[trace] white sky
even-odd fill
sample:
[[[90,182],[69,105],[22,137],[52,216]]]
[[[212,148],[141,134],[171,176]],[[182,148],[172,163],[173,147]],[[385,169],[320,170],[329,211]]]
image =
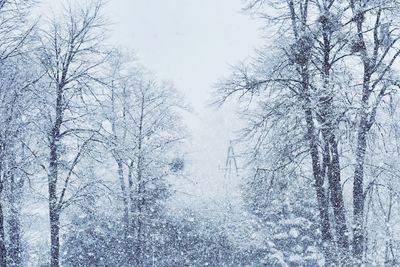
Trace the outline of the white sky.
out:
[[[111,43],[134,51],[140,63],[163,79],[171,80],[186,97],[189,103],[194,109],[194,114],[185,117],[186,123],[193,136],[190,145],[190,164],[195,176],[197,194],[202,194],[214,197],[221,193],[218,183],[210,182],[219,180],[222,175],[218,175],[218,164],[224,165],[227,147],[230,139],[234,138],[233,130],[238,128],[238,123],[235,119],[231,109],[227,108],[217,111],[207,107],[212,89],[212,85],[220,78],[230,74],[230,66],[253,54],[254,49],[262,45],[259,30],[261,26],[260,21],[256,21],[240,11],[243,5],[241,0],[108,0],[104,13],[113,24],[111,28]],[[43,10],[49,5],[59,4],[61,0],[42,0]]]
[[[113,26],[113,38],[116,42],[135,50],[139,59],[144,65],[153,70],[161,77],[173,80],[178,88],[184,91],[189,101],[197,108],[202,107],[207,100],[210,87],[217,79],[226,74],[229,68],[228,64],[233,64],[251,54],[258,42],[258,25],[245,14],[239,13],[242,6],[241,0],[110,0],[107,7],[107,14],[115,24]]]

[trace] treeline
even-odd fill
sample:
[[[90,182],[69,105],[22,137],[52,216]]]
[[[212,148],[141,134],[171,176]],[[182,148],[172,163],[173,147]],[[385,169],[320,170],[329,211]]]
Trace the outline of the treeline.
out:
[[[30,15],[37,1],[18,1],[0,0],[0,199],[0,266],[149,266],[151,252],[157,256],[166,248],[174,249],[173,245],[160,241],[166,238],[173,239],[180,226],[167,219],[165,203],[171,192],[168,179],[173,176],[179,176],[184,166],[180,147],[186,135],[180,116],[181,112],[188,108],[171,83],[160,81],[134,61],[130,59],[130,55],[107,46],[108,23],[103,14],[103,4],[100,0],[84,3],[80,1],[63,3],[63,8],[49,17],[37,20]],[[47,224],[42,225],[35,220],[34,212],[48,216]],[[32,232],[40,237],[40,241],[27,239]],[[34,206],[32,213],[26,211]],[[166,260],[165,266],[171,266]]]
[[[399,124],[398,120],[399,88],[398,58],[400,54],[399,2],[390,0],[249,0],[244,10],[266,21],[266,39],[269,43],[252,58],[235,67],[231,76],[217,84],[218,104],[233,99],[247,124],[238,138],[247,148],[248,167],[240,170],[243,179],[242,196],[235,204],[223,203],[199,212],[170,208],[168,199],[175,194],[170,181],[186,176],[183,146],[187,134],[180,115],[189,108],[170,82],[161,81],[142,67],[128,54],[107,45],[108,21],[103,15],[102,1],[65,3],[63,8],[50,17],[37,20],[31,15],[37,1],[17,0],[0,0],[0,266],[317,266],[399,265],[400,239],[397,224],[399,220]],[[46,216],[45,225],[38,219]]]
[[[400,3],[396,1],[374,0],[289,0],[285,1],[253,0],[247,1],[246,11],[266,21],[265,34],[268,42],[265,48],[259,50],[256,56],[235,67],[231,76],[218,84],[218,103],[237,98],[248,126],[240,138],[250,148],[248,152],[250,163],[254,170],[249,176],[247,194],[251,210],[268,225],[273,222],[271,229],[280,225],[299,216],[319,224],[318,233],[313,240],[320,240],[318,250],[322,253],[326,266],[399,265],[400,242],[398,228],[399,218],[399,124],[398,117],[399,93],[399,19]],[[287,250],[277,253],[272,264],[293,266]],[[306,239],[292,244],[312,248]],[[269,236],[273,246],[279,244],[282,239]],[[283,206],[284,201],[291,203],[284,211]],[[277,206],[282,213],[271,212]],[[293,192],[298,192],[302,192],[294,198]],[[301,233],[291,231],[296,236]]]
[[[259,264],[269,252],[254,242],[248,243],[247,238],[255,224],[232,238],[232,230],[244,222],[237,222],[229,227],[220,221],[221,215],[191,210],[177,210],[168,206],[170,197],[174,195],[173,180],[186,176],[183,146],[187,135],[181,116],[188,108],[184,100],[170,82],[161,81],[138,63],[132,55],[108,45],[109,23],[104,15],[105,6],[102,1],[74,1],[63,3],[47,17],[33,17],[37,2],[24,0],[0,0],[0,244],[0,267],[15,266],[236,266],[247,264]]]

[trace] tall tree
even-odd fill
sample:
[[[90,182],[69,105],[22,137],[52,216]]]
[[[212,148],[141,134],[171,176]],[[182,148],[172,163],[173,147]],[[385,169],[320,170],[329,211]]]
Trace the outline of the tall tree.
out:
[[[325,258],[328,265],[347,265],[352,264],[350,257],[354,258],[354,264],[358,265],[362,263],[365,244],[364,233],[364,204],[366,193],[364,188],[365,162],[368,150],[367,139],[372,126],[376,124],[379,110],[392,93],[397,81],[393,66],[398,58],[398,24],[393,12],[398,11],[399,7],[397,1],[291,1],[280,2],[255,0],[249,2],[249,9],[260,11],[271,22],[268,29],[275,29],[280,35],[272,45],[280,56],[279,58],[270,54],[261,54],[255,63],[237,67],[232,78],[220,84],[222,95],[226,98],[237,92],[241,93],[242,100],[247,94],[260,105],[250,105],[251,110],[256,111],[250,119],[249,135],[256,138],[256,152],[261,149],[268,138],[281,139],[281,135],[290,137],[283,141],[293,146],[291,139],[298,129],[290,128],[279,136],[271,134],[282,130],[277,129],[279,120],[293,117],[292,122],[303,128],[308,145],[320,213],[322,238],[325,249]],[[353,194],[352,254],[350,254],[350,235],[343,191],[344,182],[341,178],[345,168],[341,163],[342,159],[354,161]],[[362,62],[363,69],[361,77],[358,69],[353,67],[354,62]],[[293,152],[304,147],[296,145],[292,150],[283,149],[284,153]],[[332,248],[337,248],[338,262],[331,253]],[[354,155],[345,149],[346,146],[352,147],[355,142]],[[296,163],[291,154],[292,160],[282,164],[287,165]],[[355,140],[352,136],[353,129],[358,129]],[[281,113],[284,107],[291,112]],[[270,9],[260,10],[264,5]],[[333,213],[333,221],[330,215],[331,209]],[[361,89],[352,91],[352,87]],[[284,122],[282,127],[288,127]],[[300,112],[305,116],[299,117]]]
[[[35,107],[36,102],[34,96],[35,84],[40,77],[33,71],[28,68],[32,66],[28,58],[18,57],[3,63],[3,67],[0,71],[1,75],[1,84],[0,95],[1,103],[0,114],[1,122],[4,127],[1,131],[0,137],[1,143],[1,180],[6,213],[8,224],[8,244],[7,255],[9,266],[21,266],[22,262],[22,247],[21,208],[24,185],[28,179],[33,165],[33,159],[31,155],[27,153],[26,144],[32,140],[31,135],[33,127],[31,121],[34,117],[37,110]]]
[[[293,133],[285,132],[285,136],[297,134],[296,139],[304,146],[308,147],[320,215],[322,242],[327,265],[335,265],[335,257],[340,255],[340,263],[348,262],[349,252],[349,244],[345,210],[341,186],[339,152],[335,133],[338,123],[333,111],[332,97],[335,93],[331,84],[331,72],[334,63],[340,59],[340,54],[343,44],[339,42],[338,35],[334,23],[337,19],[330,11],[335,1],[321,1],[311,2],[306,1],[288,1],[277,4],[273,1],[250,1],[249,8],[255,9],[266,4],[275,8],[273,12],[267,11],[263,15],[272,21],[269,27],[275,27],[278,23],[285,26],[276,29],[281,35],[277,39],[276,44],[270,44],[280,57],[261,54],[256,65],[239,67],[231,80],[221,84],[222,94],[228,96],[239,91],[243,94],[257,95],[261,108],[259,118],[250,121],[254,124],[249,128],[254,130],[261,129],[268,132],[258,136],[258,147],[269,137],[267,126],[273,127],[279,119],[287,120],[288,116],[281,112],[283,107],[287,107],[293,114],[289,113],[293,118],[296,126],[301,119],[302,133],[290,128]],[[330,207],[333,207],[335,222],[330,221]],[[309,26],[315,19],[318,23],[313,27]],[[295,149],[305,149],[296,144]],[[270,96],[270,101],[263,95]],[[288,103],[292,103],[293,107],[289,107]],[[289,145],[291,139],[286,139]],[[335,252],[336,248],[341,251]]]
[[[17,130],[11,126],[16,124],[15,114],[10,114],[16,111],[13,107],[14,104],[20,103],[21,95],[25,95],[23,88],[18,80],[13,80],[17,67],[11,66],[17,62],[10,63],[10,59],[16,57],[20,57],[23,53],[33,28],[29,23],[28,12],[33,3],[32,1],[18,1],[0,0],[0,71],[2,74],[4,85],[1,89],[0,94],[3,96],[2,109],[6,109],[10,108],[10,112],[4,111],[1,119],[4,132],[1,136],[0,155],[1,153],[0,164],[1,168],[0,189],[0,266],[7,266],[7,262],[6,257],[7,255],[5,238],[6,234],[5,225],[5,209],[4,204],[11,200],[15,205],[14,199],[6,199],[5,189],[5,184],[10,182],[9,180],[11,173],[15,168],[10,167],[9,162],[10,157],[15,156],[13,151],[10,151],[9,146],[18,145],[14,143],[8,143],[9,136],[5,135],[8,129],[11,131]],[[13,251],[21,251],[19,235],[16,233],[11,239],[11,255],[17,256],[16,265],[20,264],[19,253],[15,254]],[[17,220],[19,220],[18,210],[13,208],[11,215]],[[8,91],[5,90],[10,90],[10,97],[4,97]]]
[[[139,68],[129,67],[117,60],[117,64],[111,69],[119,71],[111,75],[108,84],[108,97],[104,104],[106,118],[110,128],[104,128],[108,137],[108,147],[116,163],[118,179],[123,207],[123,219],[126,231],[125,236],[128,264],[134,264],[141,267],[145,262],[145,254],[151,243],[152,229],[163,216],[165,200],[170,193],[167,179],[175,172],[171,166],[179,151],[179,145],[185,137],[180,117],[180,109],[186,109],[182,99],[170,84],[158,81]]]
[[[43,116],[47,124],[46,136],[48,159],[47,166],[43,164],[48,176],[48,195],[49,215],[51,238],[51,267],[59,266],[60,258],[60,217],[62,210],[73,202],[74,198],[78,197],[82,188],[73,194],[69,193],[70,181],[77,175],[76,170],[77,166],[87,151],[96,134],[96,126],[90,122],[92,112],[95,102],[95,95],[91,86],[96,79],[95,75],[96,69],[104,60],[104,54],[100,51],[104,38],[104,21],[100,13],[103,4],[99,1],[83,7],[70,4],[60,16],[51,19],[41,32],[41,40],[40,57],[43,68],[47,75],[48,83],[47,93],[45,91],[46,104]]]
[[[393,77],[394,65],[398,60],[400,53],[398,50],[398,45],[400,37],[398,33],[399,27],[398,20],[396,14],[400,9],[400,4],[396,1],[356,1],[352,0],[350,1],[352,19],[351,20],[355,27],[354,38],[352,45],[352,52],[358,57],[362,64],[363,68],[363,75],[359,78],[360,90],[357,129],[357,144],[355,152],[355,165],[353,181],[353,253],[358,265],[362,262],[363,258],[364,244],[364,211],[365,191],[364,193],[365,160],[367,152],[367,140],[370,129],[376,123],[377,113],[384,100],[397,85],[397,80]]]

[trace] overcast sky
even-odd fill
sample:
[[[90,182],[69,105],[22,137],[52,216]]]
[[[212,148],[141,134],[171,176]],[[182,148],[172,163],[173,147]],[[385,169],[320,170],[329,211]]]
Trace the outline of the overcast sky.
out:
[[[190,163],[198,182],[196,186],[197,194],[207,194],[212,197],[218,195],[220,189],[209,181],[218,179],[218,164],[224,164],[228,142],[234,137],[233,130],[239,127],[229,107],[218,111],[206,107],[210,97],[212,86],[217,80],[229,74],[231,65],[253,54],[254,49],[262,45],[260,37],[260,22],[241,12],[242,0],[109,0],[105,9],[105,14],[112,23],[111,30],[111,43],[124,47],[134,51],[139,62],[163,79],[171,80],[184,95],[194,109],[194,114],[185,117],[186,122],[193,137],[190,149]],[[49,5],[54,6],[59,1],[43,0],[43,10]]]
[[[107,14],[114,23],[113,28],[113,38],[116,42],[135,50],[139,59],[144,65],[153,70],[161,77],[173,80],[178,88],[184,92],[190,102],[197,108],[201,108],[208,99],[211,85],[219,78],[228,73],[229,64],[233,64],[251,54],[259,42],[258,24],[247,15],[240,12],[242,5],[240,0],[110,0],[107,7]]]

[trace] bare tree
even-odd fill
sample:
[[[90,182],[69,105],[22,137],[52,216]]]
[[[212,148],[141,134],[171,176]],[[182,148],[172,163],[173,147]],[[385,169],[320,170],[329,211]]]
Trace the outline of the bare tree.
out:
[[[108,137],[108,147],[116,163],[118,180],[121,191],[121,196],[123,207],[123,218],[125,230],[125,234],[127,265],[142,266],[145,262],[145,252],[149,249],[148,245],[151,234],[151,222],[155,223],[162,212],[162,206],[169,193],[167,187],[166,180],[172,173],[170,165],[178,152],[178,148],[184,137],[184,131],[180,121],[180,109],[187,109],[181,98],[169,83],[159,82],[146,73],[139,67],[133,67],[123,63],[120,54],[113,63],[111,79],[108,83],[107,99],[103,105],[105,109],[105,114],[109,127],[103,127]]]
[[[31,38],[31,34],[35,26],[36,25],[29,22],[29,12],[33,7],[36,1],[30,0],[0,0],[0,34],[2,37],[0,43],[0,62],[8,58],[20,55],[24,51],[23,47],[26,46],[26,42]]]
[[[400,53],[398,49],[399,33],[398,22],[396,14],[400,7],[398,1],[355,1],[351,0],[350,3],[352,14],[352,21],[355,26],[354,39],[352,46],[352,51],[361,60],[363,68],[363,74],[359,81],[361,93],[360,96],[360,105],[358,113],[357,138],[357,144],[355,154],[355,165],[353,183],[353,253],[358,264],[362,262],[363,258],[364,243],[364,203],[365,199],[364,184],[364,168],[367,149],[367,139],[369,131],[376,121],[377,116],[377,112],[382,103],[383,99],[390,94],[393,88],[397,86],[397,82],[393,77],[393,66],[398,59]]]
[[[117,166],[118,180],[121,191],[121,195],[123,206],[123,216],[124,232],[125,254],[128,260],[127,263],[133,265],[133,243],[131,231],[131,223],[130,204],[132,180],[130,175],[128,182],[126,176],[128,161],[128,156],[134,149],[135,145],[131,138],[132,134],[131,130],[132,126],[132,122],[129,118],[128,113],[130,98],[129,90],[132,90],[132,84],[128,81],[135,79],[136,73],[127,73],[128,63],[124,55],[120,51],[115,50],[109,60],[109,69],[106,70],[107,76],[105,85],[105,93],[106,99],[102,105],[103,111],[103,116],[110,125],[110,129],[104,128],[105,134],[106,149],[110,151],[113,158]]]
[[[327,266],[335,265],[335,258],[338,254],[342,263],[348,262],[349,252],[349,244],[345,210],[341,186],[339,154],[336,135],[337,121],[332,109],[334,92],[331,86],[331,70],[340,55],[343,44],[336,42],[336,29],[331,25],[333,17],[330,10],[334,1],[317,1],[313,3],[306,1],[288,1],[279,4],[272,1],[249,1],[249,8],[257,8],[267,3],[276,8],[277,14],[263,14],[273,23],[282,25],[278,30],[282,35],[277,42],[281,44],[275,48],[281,57],[263,56],[259,63],[260,69],[239,68],[232,81],[223,82],[221,86],[224,95],[228,96],[236,92],[241,92],[242,96],[249,93],[260,98],[260,103],[265,102],[262,91],[267,90],[266,95],[270,96],[276,102],[265,105],[270,105],[259,122],[252,126],[255,132],[259,128],[264,128],[268,120],[287,119],[281,112],[282,108],[296,99],[297,103],[289,109],[294,112],[296,118],[302,113],[305,127],[304,131],[305,141],[301,136],[299,142],[307,141],[320,215],[323,249]],[[329,207],[333,207],[335,222],[330,222]],[[262,144],[266,139],[268,135],[260,135],[257,144]],[[316,30],[310,27],[311,21],[318,20]],[[282,101],[277,100],[282,96]],[[336,246],[340,251],[335,251]]]
[[[262,14],[270,22],[269,26],[279,34],[276,47],[280,57],[262,54],[255,63],[239,67],[231,79],[220,84],[220,91],[225,98],[239,92],[242,100],[248,95],[262,105],[259,121],[253,117],[248,133],[257,136],[257,147],[261,148],[264,141],[269,137],[280,138],[270,134],[271,130],[264,127],[277,125],[277,119],[289,119],[290,113],[281,113],[284,106],[296,114],[304,113],[305,136],[309,143],[309,150],[320,213],[322,240],[327,248],[338,247],[339,262],[335,263],[331,260],[332,256],[325,250],[325,256],[328,265],[352,265],[351,255],[354,259],[353,264],[362,264],[365,244],[364,235],[364,203],[367,193],[364,187],[365,163],[368,152],[368,134],[377,122],[379,110],[385,105],[385,98],[389,100],[398,84],[394,68],[398,55],[398,21],[393,12],[397,12],[399,8],[397,1],[293,1],[289,0],[284,2],[256,0],[248,2],[248,8]],[[341,177],[346,167],[341,164],[342,159],[354,161],[353,192],[352,256],[350,253],[350,235],[343,191],[344,182]],[[362,76],[353,65],[360,60],[363,67]],[[354,154],[346,146],[352,147],[355,143]],[[357,135],[353,139],[352,132],[357,128]],[[334,220],[330,220],[330,209],[332,209]],[[291,154],[291,165],[296,162]],[[294,104],[290,99],[297,99],[298,103]],[[265,5],[270,8],[265,10],[260,9]],[[286,102],[292,103],[289,109]],[[293,144],[287,139],[287,144]]]
[[[43,165],[48,175],[49,215],[51,234],[51,266],[59,266],[60,256],[60,216],[63,209],[77,199],[82,188],[78,189],[74,194],[68,193],[71,180],[77,175],[76,170],[77,166],[87,151],[97,131],[89,125],[91,110],[95,104],[93,89],[91,85],[96,79],[95,75],[96,69],[104,60],[105,55],[101,53],[100,49],[104,40],[104,31],[103,27],[105,23],[100,14],[102,3],[99,1],[85,7],[69,5],[59,17],[55,17],[42,29],[41,61],[43,68],[47,74],[48,82],[48,91],[45,95],[47,99],[47,109],[43,111],[43,115],[47,122],[46,136],[48,155],[48,161],[47,166]]]
[[[135,246],[136,264],[141,267],[144,263],[145,257],[145,253],[149,248],[143,245],[151,235],[152,223],[151,221],[157,218],[157,214],[162,212],[163,203],[170,193],[167,189],[166,178],[171,174],[170,165],[176,152],[176,147],[184,138],[178,110],[185,107],[182,100],[170,85],[161,83],[151,78],[149,79],[140,79],[131,94],[138,108],[129,110],[129,114],[134,122],[133,135],[135,144],[135,148],[132,155],[129,160],[128,171],[128,178],[130,186],[131,212],[134,215],[133,220],[134,231],[136,234]]]
[[[15,102],[19,102],[24,93],[20,86],[19,81],[14,80],[15,84],[11,86],[9,82],[13,81],[12,74],[9,71],[9,67],[13,68],[7,61],[12,58],[22,54],[34,26],[29,25],[28,12],[33,3],[32,1],[18,1],[1,0],[0,5],[0,71],[6,85],[2,88],[0,93],[4,96],[9,88],[13,99],[12,103],[7,102],[10,98],[1,104],[8,104],[12,106]],[[0,180],[0,196],[1,200],[0,207],[0,266],[7,266],[7,257],[8,253],[6,248],[5,239],[5,216],[3,203],[10,201],[15,202],[11,199],[6,200],[5,193],[5,183],[10,182],[8,174],[10,173],[6,162],[7,154],[10,152],[8,148],[6,150],[6,136],[2,135],[2,145],[0,146],[1,160],[1,170],[2,174]],[[16,256],[16,266],[21,265],[21,244],[19,234],[12,231],[11,236],[10,258]],[[6,119],[2,117],[2,129],[8,129],[15,121],[14,114]],[[11,213],[16,222],[20,219],[16,208]],[[2,106],[3,109],[8,106]],[[7,88],[8,84],[11,87]],[[11,76],[6,75],[11,74]]]
[[[32,166],[32,157],[26,153],[25,144],[32,140],[30,134],[32,129],[32,125],[29,120],[34,116],[36,108],[34,108],[35,102],[32,92],[39,78],[34,71],[31,71],[27,66],[32,66],[27,58],[17,57],[18,62],[23,62],[26,64],[16,64],[16,61],[12,61],[8,60],[8,64],[3,63],[3,67],[0,72],[1,74],[1,82],[0,97],[1,101],[0,110],[1,125],[5,125],[0,134],[1,146],[1,162],[2,168],[1,181],[6,199],[3,203],[7,203],[6,208],[8,217],[7,219],[9,227],[8,232],[9,239],[7,253],[8,262],[10,266],[21,266],[22,262],[22,234],[20,210],[21,210],[23,188],[30,175],[30,170]]]

